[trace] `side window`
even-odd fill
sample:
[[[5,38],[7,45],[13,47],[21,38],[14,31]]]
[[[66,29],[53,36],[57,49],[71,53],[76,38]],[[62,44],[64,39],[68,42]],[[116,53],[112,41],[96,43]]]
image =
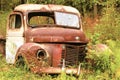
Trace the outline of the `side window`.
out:
[[[10,15],[9,28],[12,29],[19,29],[20,28],[22,23],[21,18],[22,17],[18,14],[12,14],[14,15]]]

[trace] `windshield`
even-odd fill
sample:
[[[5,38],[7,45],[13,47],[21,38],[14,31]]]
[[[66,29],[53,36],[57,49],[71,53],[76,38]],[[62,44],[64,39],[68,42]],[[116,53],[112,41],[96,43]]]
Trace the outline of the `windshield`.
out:
[[[68,13],[56,12],[55,11],[56,24],[59,25],[67,26],[77,28],[79,28],[79,19],[77,15]]]
[[[50,24],[54,25],[57,25],[63,27],[61,26],[65,27],[78,28],[79,28],[79,17],[75,14],[68,13],[58,12],[32,12],[28,14],[28,24],[33,27],[36,27],[42,25],[40,26],[45,25],[52,25]]]

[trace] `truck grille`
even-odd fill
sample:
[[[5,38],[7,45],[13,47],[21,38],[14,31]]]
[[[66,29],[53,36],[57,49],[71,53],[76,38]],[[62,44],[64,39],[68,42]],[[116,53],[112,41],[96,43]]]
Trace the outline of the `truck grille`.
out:
[[[79,63],[80,62],[84,59],[85,55],[85,49],[86,45],[80,45],[82,46],[78,45],[67,45],[69,44],[65,45],[65,49],[62,54],[62,58],[61,59],[65,59],[65,65],[68,66],[78,65]],[[62,60],[61,61],[61,66],[62,64]]]

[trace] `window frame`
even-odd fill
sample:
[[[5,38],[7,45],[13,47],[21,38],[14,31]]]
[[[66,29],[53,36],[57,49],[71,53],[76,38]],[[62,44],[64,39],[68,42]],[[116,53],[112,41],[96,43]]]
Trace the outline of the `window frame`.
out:
[[[20,30],[23,25],[23,21],[22,14],[18,12],[15,12],[9,15],[9,20],[8,29],[11,30]],[[12,27],[11,24],[10,20],[11,16],[13,16],[14,15],[19,15],[21,19],[21,23],[19,28]]]

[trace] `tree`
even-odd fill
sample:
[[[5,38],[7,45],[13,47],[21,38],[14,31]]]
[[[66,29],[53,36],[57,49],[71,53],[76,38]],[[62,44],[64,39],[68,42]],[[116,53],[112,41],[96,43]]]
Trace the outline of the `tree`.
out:
[[[108,6],[106,4],[108,0],[0,0],[0,10],[8,10],[20,4],[30,3],[45,4],[57,4],[71,6],[75,7],[81,12],[84,17],[89,14],[93,16],[94,17],[95,17],[101,13],[97,11],[99,11],[103,9],[103,8]],[[120,8],[120,0],[115,0],[115,4],[117,9],[120,9],[119,6]],[[113,1],[109,0],[109,2],[111,2]]]

